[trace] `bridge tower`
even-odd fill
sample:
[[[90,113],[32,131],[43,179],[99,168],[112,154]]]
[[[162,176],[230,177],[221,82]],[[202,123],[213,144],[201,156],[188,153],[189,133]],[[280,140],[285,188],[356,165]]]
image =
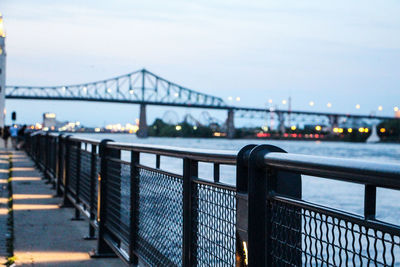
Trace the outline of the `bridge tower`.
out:
[[[139,129],[137,133],[137,137],[142,138],[148,137],[148,131],[146,111],[146,105],[142,103],[141,105],[140,103],[140,107],[139,124]]]
[[[338,127],[338,123],[339,119],[338,115],[329,115],[328,117],[330,126],[331,134],[333,129],[334,128]]]
[[[5,32],[3,24],[3,18],[0,12],[0,127],[4,127],[5,121],[5,115],[6,111],[5,106],[5,97],[6,77],[6,60],[5,39]]]
[[[229,109],[228,111],[228,115],[226,123],[227,129],[227,137],[231,139],[234,138],[235,134],[234,117],[234,113],[233,109]]]
[[[283,112],[277,112],[278,118],[278,131],[282,134],[286,132],[285,127],[285,117]]]

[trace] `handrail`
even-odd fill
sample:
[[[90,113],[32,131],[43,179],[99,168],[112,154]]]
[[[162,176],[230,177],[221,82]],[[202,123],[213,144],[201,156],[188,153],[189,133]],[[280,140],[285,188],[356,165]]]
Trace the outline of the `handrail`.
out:
[[[338,158],[284,153],[269,153],[264,156],[264,162],[265,166],[272,167],[293,172],[298,172],[302,174],[323,177],[331,179],[377,186],[387,188],[400,189],[400,164],[390,163],[379,163],[360,160]]]
[[[70,136],[70,140],[73,141],[78,142],[82,142],[91,144],[98,145],[100,144],[100,140],[88,138],[86,138],[75,136],[71,135],[73,136]]]
[[[236,164],[236,152],[229,150],[213,150],[205,149],[185,148],[169,146],[154,145],[140,144],[129,143],[115,142],[108,142],[107,145],[108,148],[125,150],[132,151],[139,151],[143,153],[151,153],[160,155],[164,156],[177,157],[187,158],[199,161],[206,162],[212,162],[224,164]]]

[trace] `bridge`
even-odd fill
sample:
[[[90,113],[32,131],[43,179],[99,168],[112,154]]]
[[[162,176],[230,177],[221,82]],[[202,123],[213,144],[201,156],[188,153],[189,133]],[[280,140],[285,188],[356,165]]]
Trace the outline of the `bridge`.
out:
[[[228,138],[233,138],[235,130],[234,123],[234,116],[249,118],[257,116],[261,118],[268,113],[276,114],[278,122],[278,128],[280,132],[285,132],[285,125],[299,118],[303,119],[312,117],[327,122],[331,128],[337,127],[340,122],[350,119],[361,121],[365,120],[377,122],[383,120],[392,120],[396,118],[383,116],[367,115],[359,115],[338,113],[313,112],[290,110],[247,107],[241,107],[228,105],[222,98],[207,94],[184,87],[159,76],[145,69],[108,79],[87,83],[70,85],[52,86],[6,86],[6,99],[15,99],[48,100],[79,101],[89,101],[134,104],[140,105],[139,128],[138,137],[147,137],[148,129],[146,119],[146,106],[151,105],[206,109],[227,110],[226,128]]]

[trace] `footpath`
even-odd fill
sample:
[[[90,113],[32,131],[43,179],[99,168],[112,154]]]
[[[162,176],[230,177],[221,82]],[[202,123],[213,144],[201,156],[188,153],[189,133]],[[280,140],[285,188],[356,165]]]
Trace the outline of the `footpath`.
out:
[[[35,168],[34,164],[23,151],[14,151],[6,152],[1,148],[0,161],[0,184],[1,188],[11,172],[13,207],[14,258],[16,266],[67,266],[72,267],[89,266],[103,267],[125,266],[119,258],[91,259],[88,252],[96,247],[96,241],[82,240],[88,230],[88,221],[71,221],[75,211],[71,208],[59,208],[61,198],[53,197],[54,191],[42,178],[42,174]],[[3,224],[2,217],[0,217],[0,261],[3,249],[6,243],[3,234]],[[8,164],[9,152],[11,156],[11,169]],[[5,198],[1,196],[2,191],[0,191],[0,202],[3,203]],[[0,216],[2,216],[1,205],[0,207]]]

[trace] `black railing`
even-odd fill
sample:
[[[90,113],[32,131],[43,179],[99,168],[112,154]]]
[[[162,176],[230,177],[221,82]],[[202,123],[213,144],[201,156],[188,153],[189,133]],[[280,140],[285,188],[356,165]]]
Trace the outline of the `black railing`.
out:
[[[351,160],[346,160],[289,154],[274,146],[263,145],[259,146],[251,145],[244,147],[238,154],[231,152],[118,143],[108,140],[100,141],[53,134],[35,133],[26,137],[26,150],[42,171],[49,183],[53,183],[65,206],[74,206],[76,220],[82,214],[89,218],[89,238],[97,238],[97,248],[93,256],[104,256],[117,255],[128,264],[142,263],[153,266],[374,266],[400,266],[400,226],[376,220],[376,187],[400,190],[400,164],[377,164]],[[364,215],[360,216],[302,200],[302,174],[365,185]],[[226,165],[236,166],[236,187],[220,182],[221,169]],[[213,170],[207,175],[210,179],[199,178],[203,163],[212,164]],[[143,160],[152,157],[150,164]]]

